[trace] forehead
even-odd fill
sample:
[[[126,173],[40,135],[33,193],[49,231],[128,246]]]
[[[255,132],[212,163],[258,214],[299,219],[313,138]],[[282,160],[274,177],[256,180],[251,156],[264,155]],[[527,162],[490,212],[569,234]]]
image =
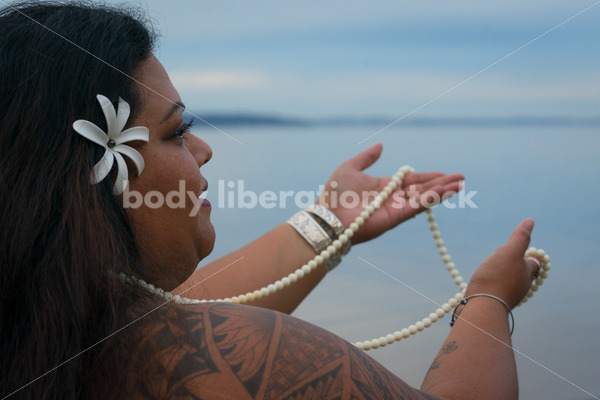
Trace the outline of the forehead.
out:
[[[158,124],[168,121],[163,121],[173,107],[175,103],[182,103],[179,94],[172,84],[166,71],[162,65],[153,54],[148,59],[142,62],[139,67],[136,76],[141,96],[141,105],[142,109],[137,113],[136,122],[146,125]],[[182,110],[174,113],[174,116],[181,115]]]

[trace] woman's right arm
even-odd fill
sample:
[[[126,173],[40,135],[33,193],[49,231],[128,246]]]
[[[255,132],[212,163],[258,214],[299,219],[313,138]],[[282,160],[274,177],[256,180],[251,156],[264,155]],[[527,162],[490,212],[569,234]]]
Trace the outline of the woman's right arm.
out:
[[[290,398],[447,399],[516,399],[516,375],[507,319],[507,311],[501,303],[489,298],[474,298],[466,306],[435,361],[420,390],[412,388],[363,352],[334,334],[301,320],[263,308],[220,304],[190,305],[156,311],[161,313],[159,322],[153,325],[140,345],[139,363],[135,368],[147,375],[139,391],[161,398],[269,399]],[[530,235],[525,222],[518,227],[506,246],[501,248],[478,268],[469,287],[469,293],[487,293],[503,298],[512,306],[516,305],[528,289],[533,269],[522,260]]]

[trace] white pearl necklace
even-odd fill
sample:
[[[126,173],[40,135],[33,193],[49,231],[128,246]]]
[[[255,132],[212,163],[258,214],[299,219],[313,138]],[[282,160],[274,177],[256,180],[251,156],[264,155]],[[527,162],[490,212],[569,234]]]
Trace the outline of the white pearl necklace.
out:
[[[204,300],[191,299],[172,294],[136,278],[120,274],[120,278],[125,281],[139,286],[143,289],[156,295],[166,301],[173,301],[180,304],[195,304],[209,302],[225,302],[239,304],[245,304],[272,294],[296,282],[315,269],[340,249],[381,205],[397,187],[401,186],[404,175],[415,172],[411,166],[404,166],[399,169],[386,186],[338,238],[330,246],[294,272],[267,286],[257,290],[229,298],[212,300]],[[431,209],[426,209],[427,219],[443,261],[452,278],[461,291],[423,319],[399,331],[377,338],[353,343],[358,348],[365,351],[385,346],[409,337],[425,329],[456,307],[463,296],[467,286],[453,263],[436,224]],[[525,254],[526,257],[534,257],[540,261],[540,273],[527,294],[519,304],[525,303],[540,288],[550,269],[550,257],[542,250],[531,247]]]

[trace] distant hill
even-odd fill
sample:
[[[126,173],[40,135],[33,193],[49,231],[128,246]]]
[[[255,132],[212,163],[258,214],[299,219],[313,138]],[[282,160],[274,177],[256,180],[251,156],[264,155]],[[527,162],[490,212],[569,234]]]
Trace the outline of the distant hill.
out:
[[[565,117],[557,116],[553,117],[523,116],[501,117],[430,117],[416,118],[410,117],[397,121],[399,117],[343,117],[321,118],[300,118],[261,114],[245,114],[207,113],[198,112],[194,114],[206,122],[196,121],[196,127],[211,127],[207,123],[217,126],[271,126],[275,127],[290,126],[312,127],[323,126],[386,126],[393,123],[398,126],[427,127],[507,127],[528,126],[549,127],[564,126],[593,127],[600,126],[600,117]]]

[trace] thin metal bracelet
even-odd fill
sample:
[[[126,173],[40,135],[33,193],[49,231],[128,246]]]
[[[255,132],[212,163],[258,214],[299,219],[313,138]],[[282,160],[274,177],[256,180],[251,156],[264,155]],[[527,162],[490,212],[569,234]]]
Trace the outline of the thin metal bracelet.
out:
[[[488,294],[475,294],[464,298],[460,300],[460,304],[456,307],[452,314],[450,325],[452,327],[462,312],[469,299],[476,297],[488,297],[496,300],[500,302],[505,306],[508,311],[509,315],[511,319],[511,324],[510,335],[512,336],[514,329],[514,317],[511,309],[507,303],[501,299],[495,296]],[[457,311],[461,304],[462,306],[458,312]]]

